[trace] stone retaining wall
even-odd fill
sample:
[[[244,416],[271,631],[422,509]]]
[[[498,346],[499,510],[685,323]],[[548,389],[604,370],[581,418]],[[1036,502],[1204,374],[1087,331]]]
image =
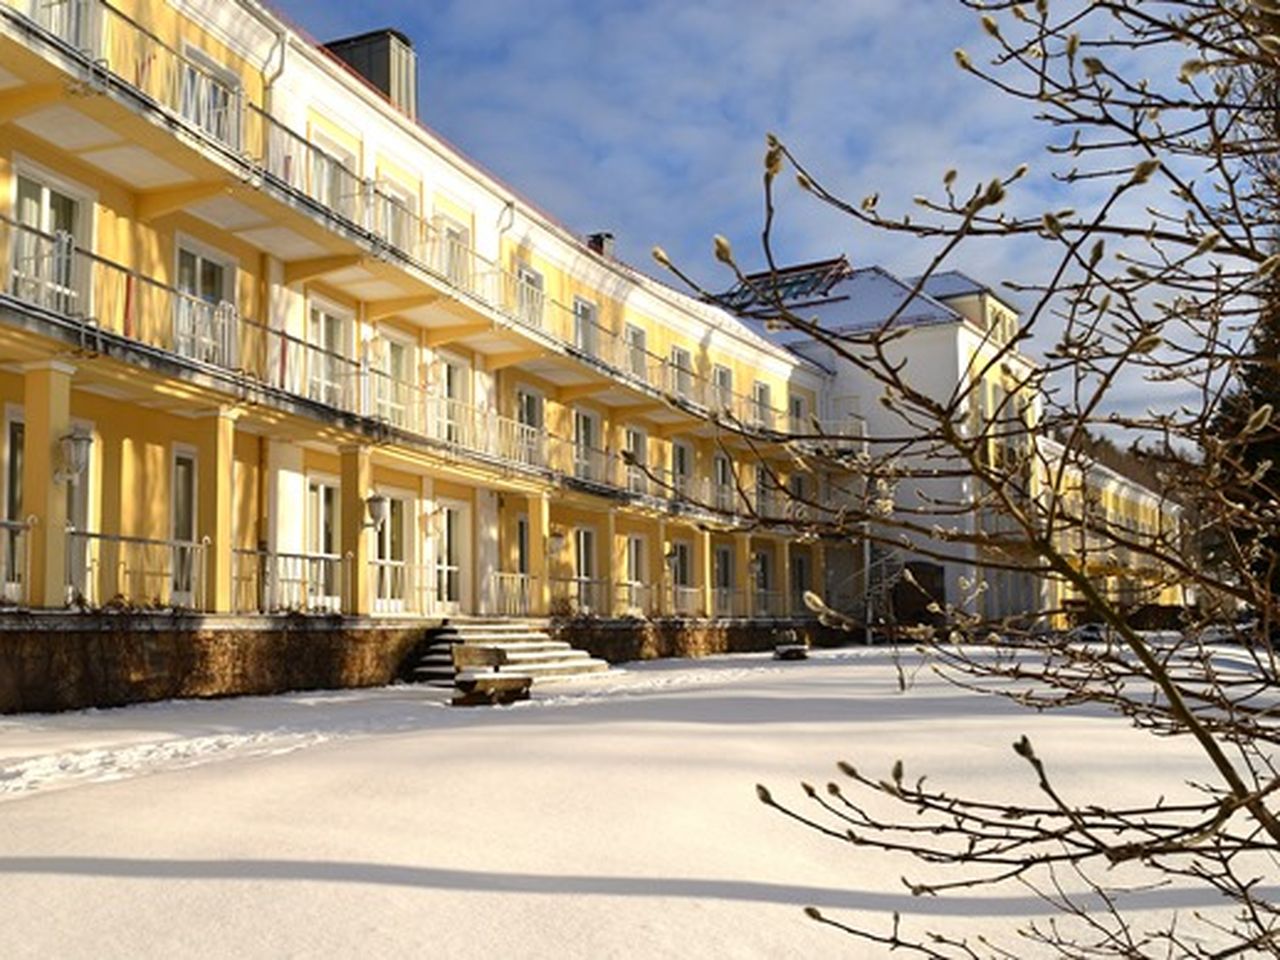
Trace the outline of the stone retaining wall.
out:
[[[551,632],[554,637],[611,663],[672,657],[693,658],[729,653],[772,651],[780,641],[780,631],[794,629],[798,638],[808,638],[811,645],[817,647],[836,647],[855,642],[856,635],[823,626],[812,620],[770,623],[731,621],[709,621],[670,619],[654,621],[575,618],[552,622]]]
[[[76,614],[15,613],[0,618],[0,713],[55,711],[188,697],[212,697],[382,685],[401,676],[432,621],[412,625],[306,616],[219,618],[192,615],[120,613]]]

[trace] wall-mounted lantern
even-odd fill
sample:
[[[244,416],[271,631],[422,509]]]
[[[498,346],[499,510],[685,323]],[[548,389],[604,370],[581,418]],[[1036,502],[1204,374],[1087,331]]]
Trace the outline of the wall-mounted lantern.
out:
[[[92,441],[92,437],[88,431],[81,427],[74,427],[71,433],[61,438],[59,442],[60,464],[53,477],[55,483],[64,483],[75,480],[85,472],[88,466]]]

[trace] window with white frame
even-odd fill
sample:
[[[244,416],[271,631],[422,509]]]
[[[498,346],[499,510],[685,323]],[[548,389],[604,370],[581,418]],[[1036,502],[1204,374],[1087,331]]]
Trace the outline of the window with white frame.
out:
[[[384,239],[394,247],[412,255],[416,255],[419,243],[418,228],[419,221],[417,197],[414,191],[394,181],[384,180],[379,183],[377,203],[377,213],[378,225]]]
[[[179,239],[173,321],[173,350],[179,355],[200,361],[226,367],[234,366],[239,323],[234,301],[235,268],[230,258],[185,239]]]
[[[692,399],[693,372],[692,357],[687,349],[674,345],[669,351],[669,366],[672,372],[672,381],[668,386],[677,396],[686,399]]]
[[[370,367],[374,380],[374,391],[378,418],[399,427],[412,428],[411,411],[416,410],[416,347],[410,339],[402,335],[383,332],[370,345]]]
[[[813,432],[809,419],[808,401],[804,396],[792,394],[789,397],[789,408],[790,430],[794,433],[808,433]]]
[[[648,438],[646,433],[638,428],[630,427],[625,430],[625,447],[629,461],[627,469],[628,479],[628,489],[634,493],[646,493],[648,489],[647,460],[647,452]]]
[[[359,177],[356,172],[357,162],[355,153],[320,131],[313,129],[311,133],[311,141],[314,148],[310,151],[309,178],[308,191],[313,198],[329,208],[350,219],[355,217],[355,207],[361,186]]]
[[[714,399],[716,407],[726,411],[732,409],[733,391],[733,371],[729,367],[718,364],[713,368],[713,386],[715,395]]]
[[[348,380],[351,366],[347,353],[348,336],[352,318],[349,313],[325,302],[313,300],[309,308],[307,336],[307,368],[308,396],[313,400],[334,407],[343,407],[349,391]]]
[[[63,314],[86,312],[76,251],[87,234],[88,202],[61,184],[56,184],[33,171],[25,171],[16,177],[15,211],[17,223],[11,242],[11,269],[10,292],[17,297]]]
[[[594,413],[584,410],[575,410],[573,415],[574,431],[574,456],[575,476],[581,479],[599,481],[603,479],[603,453],[598,449],[599,427],[598,417]]]
[[[517,264],[515,308],[517,318],[528,326],[539,327],[543,325],[545,302],[544,279],[542,274],[524,262]]]
[[[691,492],[694,467],[693,447],[688,442],[676,440],[672,442],[671,450],[672,464],[672,485],[677,495],[688,496]]]
[[[755,381],[752,394],[754,411],[754,419],[757,426],[773,427],[771,396],[771,386],[763,381]]]
[[[574,320],[574,345],[581,351],[589,356],[594,357],[598,355],[598,335],[597,306],[592,302],[580,297],[575,297],[573,306]]]
[[[471,290],[473,271],[470,230],[462,224],[448,217],[441,216],[437,219],[440,247],[439,268],[449,282],[462,290]]]
[[[646,330],[634,324],[627,324],[625,330],[625,336],[627,348],[627,364],[629,372],[637,378],[646,379],[648,359],[646,346],[647,340]]]
[[[187,47],[180,66],[179,112],[183,118],[208,135],[229,146],[238,147],[240,140],[241,112],[241,92],[237,76],[197,48]]]

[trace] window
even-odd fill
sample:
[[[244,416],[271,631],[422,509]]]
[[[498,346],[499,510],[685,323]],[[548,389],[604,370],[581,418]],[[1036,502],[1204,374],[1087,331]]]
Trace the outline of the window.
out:
[[[82,303],[75,250],[85,231],[83,201],[32,176],[18,175],[17,181],[16,210],[18,225],[12,244],[12,276],[10,288],[14,295],[60,313],[69,314],[86,312],[86,305]]]
[[[731,369],[725,366],[717,364],[713,370],[713,384],[715,396],[714,401],[717,408],[728,411],[732,408],[733,392],[733,373]]]
[[[807,400],[803,396],[791,395],[789,399],[789,407],[790,429],[792,433],[804,433],[813,432],[809,417]]]
[[[437,515],[437,549],[436,553],[437,595],[442,603],[454,605],[460,603],[462,598],[462,577],[464,522],[463,510],[459,507],[442,506]]]
[[[757,551],[754,555],[752,562],[755,578],[755,589],[761,592],[768,591],[771,587],[772,580],[771,555],[765,551]]]
[[[207,252],[184,245],[179,248],[177,270],[177,295],[174,302],[173,329],[173,350],[180,355],[202,362],[227,367],[233,366],[238,324],[238,318],[232,300],[234,268],[225,261]]]
[[[516,572],[526,576],[529,572],[529,523],[527,515],[521,515],[517,518],[515,536]]]
[[[414,192],[390,181],[384,181],[379,184],[376,205],[379,227],[384,238],[395,248],[413,254],[417,253],[418,235],[417,199]]]
[[[312,400],[334,407],[341,407],[346,394],[345,381],[349,365],[346,355],[346,343],[349,318],[336,310],[324,305],[313,303],[310,309],[307,335],[308,347],[308,395]]]
[[[590,581],[595,579],[595,537],[593,529],[584,527],[575,529],[575,576],[580,581]]]
[[[692,570],[692,547],[687,541],[677,541],[672,544],[672,552],[670,560],[672,579],[675,586],[688,588],[693,586],[691,574]]]
[[[674,345],[669,352],[669,366],[672,378],[669,387],[677,396],[683,399],[692,399],[692,357],[688,350]]]
[[[733,508],[735,491],[734,486],[734,480],[729,459],[724,454],[716,454],[713,459],[713,481],[715,489],[715,505],[717,509],[728,510]]]
[[[627,324],[625,334],[627,349],[627,362],[628,370],[633,376],[643,379],[647,379],[647,371],[648,361],[646,345],[646,331],[638,326]]]
[[[644,583],[647,578],[645,550],[646,543],[644,537],[639,535],[629,535],[627,542],[627,568],[626,572],[628,581],[632,583]]]
[[[374,374],[375,394],[378,418],[399,427],[410,428],[409,411],[414,409],[414,391],[416,378],[414,374],[414,346],[410,343],[396,338],[384,337],[372,342],[373,355],[371,367]]]
[[[196,489],[197,478],[195,454],[183,451],[175,451],[172,462],[171,519],[172,558],[171,601],[174,605],[190,605],[194,603],[197,571],[196,556],[196,520],[197,512]]]
[[[764,465],[758,464],[754,466],[754,482],[755,504],[757,512],[761,514],[769,513],[771,505],[770,477],[767,469]]]
[[[574,317],[574,343],[577,348],[589,356],[593,357],[597,356],[597,307],[593,303],[575,296],[573,309]]]
[[[335,610],[340,602],[339,566],[333,561],[340,555],[340,491],[335,482],[313,479],[308,482],[307,507],[307,552],[312,555],[306,560],[307,607]]]
[[[752,393],[755,423],[757,426],[772,427],[773,425],[770,385],[757,380],[754,384]]]
[[[469,229],[456,222],[446,218],[441,221],[440,232],[442,248],[440,268],[448,281],[457,287],[466,290],[471,288],[473,272]]]
[[[692,447],[688,443],[681,441],[673,441],[671,450],[672,456],[672,484],[676,495],[689,496],[692,481],[694,460]]]
[[[521,262],[517,267],[515,307],[517,319],[529,326],[541,327],[543,323],[544,309],[544,280],[542,274]]]
[[[23,472],[25,427],[21,420],[12,419],[8,422],[5,506],[5,518],[10,521],[19,522],[23,520]],[[12,602],[21,598],[21,581],[24,576],[25,556],[23,545],[11,532],[5,539],[4,561],[4,600]]]
[[[312,131],[313,148],[310,152],[310,193],[312,197],[327,207],[350,219],[355,219],[355,204],[361,183],[355,173],[356,159],[353,153],[317,131]]]
[[[472,439],[469,403],[470,385],[470,367],[464,360],[446,356],[438,356],[438,372],[440,396],[438,400],[436,429],[438,438],[450,443],[469,444]]]
[[[180,65],[179,111],[182,117],[205,133],[223,143],[234,147],[239,145],[240,127],[240,91],[236,77],[198,50],[189,47]]]
[[[406,532],[406,520],[409,513],[406,500],[399,497],[389,497],[386,518],[376,532],[376,587],[375,596],[384,610],[403,610],[407,595]]]
[[[732,548],[726,545],[717,545],[714,550],[713,559],[713,586],[718,590],[727,590],[732,589],[734,580],[733,573],[733,557]]]
[[[598,481],[603,479],[603,464],[601,453],[597,448],[598,422],[594,415],[584,411],[574,411],[574,442],[575,476],[581,479]]]
[[[634,428],[627,428],[625,432],[625,448],[631,461],[627,466],[628,480],[628,489],[634,493],[646,493],[648,489],[648,476],[646,471],[647,461],[647,435],[641,430]]]

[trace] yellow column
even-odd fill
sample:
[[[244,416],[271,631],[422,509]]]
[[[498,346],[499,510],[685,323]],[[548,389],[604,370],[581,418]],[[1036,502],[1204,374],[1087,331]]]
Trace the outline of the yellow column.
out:
[[[657,533],[656,542],[650,558],[651,582],[657,592],[656,601],[654,605],[655,611],[661,616],[673,613],[672,599],[670,595],[672,585],[667,555],[670,545],[667,536],[667,524],[665,519],[659,518],[657,522]]]
[[[624,567],[619,561],[617,545],[616,515],[614,509],[606,512],[606,523],[604,548],[604,565],[602,571],[606,593],[603,614],[607,617],[616,616],[618,603],[617,585]]]
[[[754,606],[754,593],[756,585],[751,566],[751,537],[749,533],[740,533],[735,536],[735,543],[736,555],[735,564],[738,583],[741,588],[742,602],[741,614],[746,617],[752,617]]]
[[[538,616],[547,616],[550,606],[550,590],[548,557],[549,515],[549,497],[544,494],[534,494],[527,497],[527,510],[529,521],[528,563],[531,594],[531,614]]]
[[[232,611],[234,447],[234,425],[238,415],[229,408],[221,407],[203,420],[200,431],[199,455],[197,459],[199,512],[197,528],[198,536],[210,540],[204,561],[206,574],[204,606],[207,611],[223,613]]]
[[[712,616],[714,612],[713,595],[711,533],[705,530],[695,530],[694,549],[694,562],[696,581],[701,593],[701,609],[704,616]]]
[[[781,612],[784,617],[789,617],[793,615],[791,581],[791,559],[790,540],[783,538],[778,541],[779,573],[780,581],[776,586],[781,592]]]
[[[366,616],[371,610],[371,598],[369,569],[370,547],[370,528],[365,526],[367,513],[365,499],[372,489],[372,474],[369,448],[357,445],[340,448],[342,515],[342,549],[345,565],[344,613]]]
[[[35,524],[28,534],[30,538],[28,602],[35,607],[56,608],[66,605],[67,551],[66,481],[54,482],[61,465],[61,439],[70,433],[70,388],[75,367],[53,360],[29,364],[24,371],[23,519],[34,516]]]

